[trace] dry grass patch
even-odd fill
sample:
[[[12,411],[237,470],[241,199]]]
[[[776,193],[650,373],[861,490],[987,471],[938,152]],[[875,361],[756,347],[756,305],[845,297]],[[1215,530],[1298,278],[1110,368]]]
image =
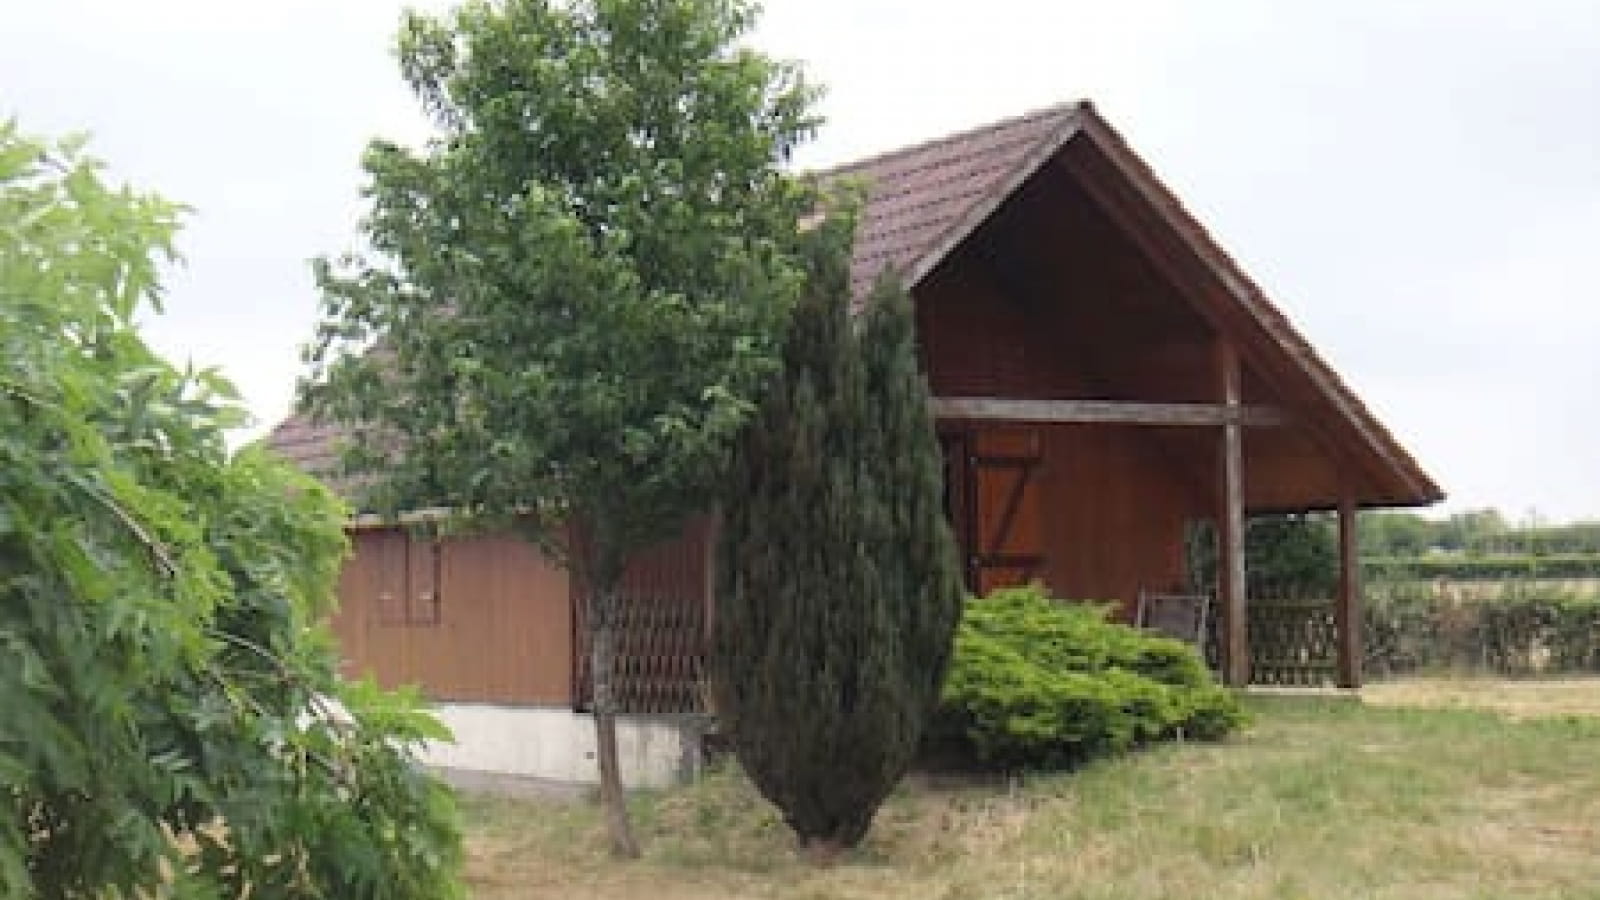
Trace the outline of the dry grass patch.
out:
[[[1479,709],[1499,712],[1517,718],[1569,715],[1600,716],[1600,678],[1533,679],[1519,680],[1486,677],[1461,676],[1453,677],[1411,678],[1368,685],[1361,692],[1366,703],[1380,706],[1458,709]]]
[[[791,837],[776,813],[735,773],[720,773],[695,786],[634,801],[647,854],[640,863],[616,866],[606,857],[598,817],[586,804],[469,800],[470,870],[476,896],[488,900],[516,898],[773,898],[779,900],[826,898],[1103,898],[1109,900],[1179,897],[1272,898],[1593,897],[1600,882],[1595,823],[1600,821],[1600,719],[1571,716],[1522,718],[1464,709],[1424,710],[1365,705],[1352,700],[1251,699],[1257,724],[1227,745],[1168,746],[1066,775],[1007,782],[940,784],[915,779],[885,805],[864,848],[839,867],[819,871],[795,860]]]

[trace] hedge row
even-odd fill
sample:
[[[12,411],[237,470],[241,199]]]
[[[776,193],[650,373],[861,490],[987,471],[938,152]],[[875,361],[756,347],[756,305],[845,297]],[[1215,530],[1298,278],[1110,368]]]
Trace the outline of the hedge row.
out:
[[[1546,556],[1526,555],[1394,557],[1363,560],[1363,568],[1369,579],[1392,580],[1398,579],[1431,580],[1442,578],[1465,581],[1511,579],[1565,579],[1600,578],[1600,554],[1563,554]]]
[[[1368,676],[1378,678],[1445,669],[1472,670],[1512,675],[1579,673],[1600,673],[1600,597],[1509,589],[1498,596],[1464,602],[1419,587],[1389,587],[1369,591],[1365,618],[1364,647]]]

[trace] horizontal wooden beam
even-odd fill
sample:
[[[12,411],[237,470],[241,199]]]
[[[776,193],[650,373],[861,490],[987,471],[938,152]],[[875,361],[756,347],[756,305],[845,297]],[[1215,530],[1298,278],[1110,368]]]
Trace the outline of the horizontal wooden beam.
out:
[[[1101,423],[1216,426],[1234,422],[1247,426],[1276,426],[1285,424],[1288,419],[1281,409],[1265,406],[1229,406],[1224,404],[1139,402],[1098,400],[1049,400],[975,397],[935,397],[932,404],[936,417],[943,419],[988,420],[1049,423]]]
[[[444,507],[430,507],[422,509],[402,512],[395,516],[388,516],[371,513],[358,513],[344,521],[347,530],[366,530],[380,528],[429,524],[445,522],[453,516],[452,510]]]

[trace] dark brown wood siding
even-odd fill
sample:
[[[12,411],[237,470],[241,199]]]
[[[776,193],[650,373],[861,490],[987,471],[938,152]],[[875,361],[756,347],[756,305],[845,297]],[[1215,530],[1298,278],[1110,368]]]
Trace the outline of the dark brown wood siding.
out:
[[[1115,602],[1127,617],[1141,587],[1169,591],[1184,579],[1184,523],[1209,515],[1201,483],[1186,476],[1195,461],[1173,458],[1152,429],[1135,426],[1083,425],[1030,426],[948,422],[942,424],[947,452],[965,452],[967,468],[957,477],[963,495],[954,507],[958,537],[962,540],[969,586],[985,592],[999,586],[1041,580],[1060,598]],[[1015,450],[1022,442],[1040,449],[1026,470],[1010,463],[1023,459]],[[950,470],[963,471],[954,459]]]
[[[361,529],[352,534],[353,553],[343,569],[339,588],[340,606],[332,622],[350,676],[373,675],[383,686],[420,685],[431,699],[562,706],[571,703],[571,613],[568,575],[529,544],[513,537],[489,536],[435,540],[396,528]]]
[[[1119,602],[1128,617],[1141,587],[1165,590],[1181,584],[1184,573],[1183,535],[1185,521],[1209,514],[1205,500],[1181,474],[1179,462],[1168,458],[1149,429],[1135,426],[1069,425],[1045,429],[1046,458],[1043,472],[1046,542],[1045,580],[1061,597]]]
[[[1093,392],[1073,358],[1049,329],[1041,328],[1038,312],[1026,308],[1020,300],[1001,289],[974,264],[970,266],[946,266],[915,292],[919,337],[932,391],[939,396],[975,396],[1055,398],[1091,396]]]
[[[916,290],[920,347],[932,390],[937,396],[1207,402],[1217,401],[1210,365],[1214,335],[1072,185],[1056,175],[1028,188]],[[1132,425],[1037,425],[943,422],[946,447],[980,448],[985,440],[974,435],[1033,430],[1042,442],[1042,456],[1003,547],[977,546],[978,551],[1037,552],[1042,561],[1030,570],[989,566],[976,578],[968,545],[968,582],[984,590],[999,581],[1038,577],[1062,598],[1117,602],[1130,615],[1140,588],[1172,589],[1184,581],[1184,525],[1213,515],[1216,430]],[[968,474],[980,490],[962,489],[969,545],[990,543],[996,523],[982,523],[984,477]],[[987,480],[1008,487],[1016,478],[996,474]]]

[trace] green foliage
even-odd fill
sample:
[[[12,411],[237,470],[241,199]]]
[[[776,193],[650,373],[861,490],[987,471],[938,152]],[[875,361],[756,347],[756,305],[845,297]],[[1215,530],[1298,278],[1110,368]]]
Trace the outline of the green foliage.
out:
[[[717,710],[744,768],[805,844],[820,849],[855,846],[865,834],[877,809],[913,759],[944,674],[961,597],[958,563],[942,506],[942,463],[915,349],[913,312],[906,292],[886,279],[870,297],[860,322],[850,321],[849,262],[854,226],[842,200],[813,234],[810,289],[795,311],[780,375],[762,402],[737,452],[724,500],[714,666]]]
[[[1590,521],[1581,521],[1562,524],[1544,525],[1515,529],[1511,546],[1520,546],[1523,552],[1534,554],[1582,554],[1589,555],[1600,554],[1600,522]],[[1514,539],[1520,538],[1520,543]]]
[[[1515,554],[1483,556],[1442,555],[1418,557],[1383,557],[1362,559],[1363,570],[1368,577],[1385,580],[1411,579],[1418,580],[1446,579],[1468,581],[1490,581],[1508,579],[1575,579],[1600,578],[1600,554],[1584,553],[1539,556]]]
[[[1246,522],[1245,549],[1248,590],[1251,596],[1289,598],[1329,596],[1336,586],[1338,561],[1335,526],[1327,515],[1313,513],[1252,516]],[[1207,522],[1204,527],[1190,530],[1186,538],[1191,587],[1201,590],[1214,590],[1216,582],[1216,541],[1214,528]]]
[[[1364,628],[1365,669],[1375,678],[1439,670],[1472,670],[1510,675],[1573,673],[1600,673],[1600,596],[1565,592],[1545,586],[1506,584],[1485,596],[1463,598],[1453,590],[1413,581],[1373,585],[1367,592]]]
[[[1246,570],[1251,594],[1255,596],[1293,597],[1330,597],[1337,586],[1338,557],[1336,527],[1330,516],[1319,514],[1286,514],[1250,517],[1246,530]]]
[[[1363,513],[1360,520],[1362,553],[1377,557],[1415,558],[1434,550],[1452,553],[1507,555],[1600,555],[1600,522],[1583,521],[1555,524],[1544,524],[1535,514],[1522,524],[1509,523],[1501,513],[1491,508],[1455,513],[1444,519],[1430,519],[1414,513],[1384,511]]]
[[[1437,544],[1438,524],[1416,513],[1385,511],[1365,511],[1359,514],[1358,527],[1362,553],[1378,556],[1419,556]]]
[[[794,68],[737,45],[753,25],[756,6],[744,0],[505,0],[468,3],[443,16],[407,13],[398,46],[402,74],[438,132],[421,151],[374,141],[364,158],[371,209],[362,226],[372,253],[316,263],[324,317],[307,355],[314,369],[300,396],[314,416],[354,430],[344,463],[373,487],[367,504],[382,512],[444,506],[464,524],[509,523],[573,569],[585,597],[601,782],[618,854],[637,855],[626,825],[611,719],[618,586],[631,556],[678,531],[686,518],[711,504],[760,385],[776,370],[782,331],[802,277],[796,257],[800,217],[816,207],[813,191],[778,168],[816,125],[810,110],[816,95]]]
[[[567,555],[567,526],[577,522],[586,541],[575,556],[597,588],[609,588],[632,550],[673,534],[688,513],[705,510],[760,384],[776,369],[781,329],[800,280],[793,254],[797,219],[814,205],[809,191],[778,168],[816,123],[809,110],[816,94],[792,67],[735,45],[753,24],[755,6],[742,0],[508,0],[470,3],[440,17],[408,13],[399,40],[400,70],[439,132],[421,151],[375,141],[364,156],[371,210],[362,226],[373,253],[317,263],[324,319],[307,354],[315,369],[301,397],[318,417],[358,427],[346,462],[357,472],[379,474],[370,504],[382,511],[437,504],[469,517],[516,520],[555,553]]]
[[[1498,510],[1488,508],[1455,513],[1435,525],[1434,539],[1432,545],[1444,550],[1472,552],[1493,552],[1506,546],[1504,539],[1510,528],[1504,517]]]
[[[158,267],[170,258],[180,209],[157,198],[106,186],[76,140],[48,147],[0,124],[0,527],[0,722],[0,896],[62,898],[107,896],[425,898],[459,896],[457,827],[450,794],[413,763],[414,746],[442,729],[404,700],[339,681],[334,650],[323,628],[344,547],[341,506],[325,491],[256,449],[229,454],[223,429],[244,419],[230,386],[215,371],[177,371],[142,343],[132,320],[159,300]]]
[[[935,752],[957,754],[989,766],[1033,769],[1071,767],[1093,758],[1118,753],[1153,742],[1180,738],[1215,741],[1243,723],[1245,717],[1234,695],[1215,684],[1202,661],[1189,645],[1107,621],[1106,610],[1092,605],[1055,601],[1037,587],[1001,589],[988,597],[969,601],[957,632],[954,656],[934,731]]]

